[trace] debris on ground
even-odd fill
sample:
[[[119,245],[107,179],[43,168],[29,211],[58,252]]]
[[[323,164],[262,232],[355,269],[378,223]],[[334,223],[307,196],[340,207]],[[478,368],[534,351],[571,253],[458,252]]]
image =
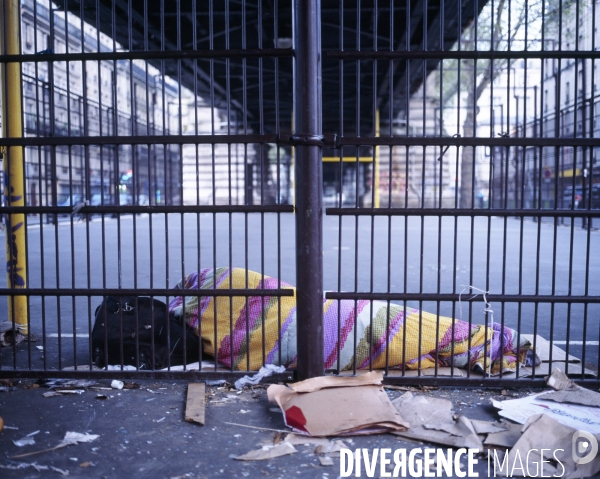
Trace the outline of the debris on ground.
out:
[[[288,385],[270,385],[267,392],[269,402],[278,405],[283,413],[285,424],[296,432],[313,436],[331,436],[369,434],[407,430],[408,424],[396,410],[382,387],[383,373],[374,371],[354,377],[323,376]]]
[[[559,389],[555,392],[546,392],[533,394],[522,398],[502,401],[492,400],[492,404],[498,409],[500,415],[520,424],[526,424],[530,418],[539,414],[544,414],[550,416],[560,423],[577,430],[581,429],[600,436],[600,407],[592,407],[598,400],[600,394],[581,388],[570,381],[560,370],[556,369],[547,381],[549,385]]]
[[[116,389],[123,389],[124,385],[124,382],[119,380],[113,380],[111,383],[111,388]]]
[[[31,452],[15,456],[12,456],[12,458],[18,458],[32,455],[56,450],[70,445],[75,445],[79,443],[88,442],[92,442],[100,436],[95,434],[73,432],[69,431],[65,435],[63,439],[57,446],[43,450]],[[34,434],[34,433],[28,436],[28,437]],[[36,443],[34,442],[29,444]]]
[[[458,448],[476,448],[482,451],[483,445],[470,419],[461,415],[454,420],[452,402],[446,399],[414,395],[410,392],[406,392],[391,403],[409,424],[410,428],[404,431],[392,432],[394,434],[407,439],[436,443]],[[492,423],[482,424],[486,421],[478,421],[478,428],[483,429],[497,429],[502,427]]]
[[[49,391],[47,392],[42,394],[43,397],[48,398],[58,396],[62,396],[62,394],[58,392],[54,391]]]
[[[539,414],[529,418],[522,430],[521,436],[509,452],[507,457],[501,462],[507,466],[524,462],[543,464],[545,477],[561,477],[566,479],[570,478],[593,477],[600,471],[600,457],[596,457],[589,462],[582,461],[578,463],[575,462],[575,452],[572,446],[580,431],[561,423],[547,414]],[[597,454],[597,443],[595,452],[588,438],[583,437],[588,441],[583,441],[577,453],[580,459],[591,454]],[[507,473],[511,471],[500,471],[497,466],[496,472]],[[597,435],[596,440],[600,439]]]
[[[205,396],[206,392],[204,383],[189,383],[188,386],[185,414],[185,421],[198,423],[204,426],[205,422]]]
[[[13,440],[13,442],[16,446],[21,447],[28,445],[34,445],[35,441],[33,437],[31,436],[27,436],[23,438],[18,440]]]
[[[287,442],[282,442],[276,445],[265,445],[260,449],[251,451],[245,454],[235,457],[236,460],[251,461],[270,459],[281,456],[296,453],[297,451],[291,443]]]
[[[509,449],[513,447],[521,436],[522,425],[506,421],[507,422],[502,423],[505,430],[499,432],[489,433],[484,441],[484,445],[490,448],[504,448]]]
[[[505,457],[496,461],[496,471],[506,474],[512,475],[510,470],[503,471],[504,466],[520,463],[524,460],[530,463],[544,464],[544,475],[568,478],[589,477],[600,471],[600,456],[586,461],[580,460],[597,453],[597,441],[600,441],[600,394],[577,385],[572,381],[559,369],[555,369],[545,382],[556,391],[532,394],[521,398],[502,401],[491,400],[500,415],[518,423],[517,426],[506,422],[507,430],[489,434],[484,442],[485,446],[511,448]],[[578,442],[579,437],[584,440]]]
[[[8,461],[7,464],[0,464],[0,469],[14,470],[18,470],[32,468],[39,472],[44,471],[51,471],[59,473],[64,476],[69,476],[69,470],[62,470],[53,466],[48,466],[42,465],[35,463],[24,463],[20,462]]]
[[[251,377],[247,375],[240,379],[235,382],[235,388],[238,390],[242,390],[244,386],[253,385],[259,384],[261,380],[274,374],[280,374],[286,372],[286,367],[282,365],[283,366],[277,366],[272,364],[268,364],[261,367],[259,371]]]
[[[215,386],[222,386],[228,383],[227,382],[225,379],[219,379],[217,380],[206,380],[205,383],[208,386],[214,387]]]
[[[562,403],[567,403],[595,407],[600,407],[600,393],[592,391],[577,385],[571,380],[561,371],[557,367],[548,378],[546,382],[548,386],[552,387],[555,391],[541,394],[538,399],[540,399]]]
[[[86,389],[97,384],[96,381],[90,380],[64,379],[41,379],[36,383],[43,387],[46,387],[52,390],[71,390]]]
[[[22,326],[17,324],[13,325],[12,321],[5,321],[0,323],[0,347],[7,347],[15,345],[28,340],[27,334],[23,334],[21,330]]]

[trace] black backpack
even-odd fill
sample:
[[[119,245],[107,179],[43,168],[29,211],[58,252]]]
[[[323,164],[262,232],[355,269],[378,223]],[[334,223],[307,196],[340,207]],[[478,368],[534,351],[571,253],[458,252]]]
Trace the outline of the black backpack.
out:
[[[154,298],[126,296],[121,297],[107,296],[95,310],[95,320],[92,332],[92,355],[96,366],[103,368],[106,364],[115,365],[132,365],[144,369],[156,370],[183,364],[185,355],[187,364],[199,361],[199,339],[194,330],[188,326],[184,327],[174,315],[170,315],[166,304]],[[151,353],[154,342],[154,354]]]

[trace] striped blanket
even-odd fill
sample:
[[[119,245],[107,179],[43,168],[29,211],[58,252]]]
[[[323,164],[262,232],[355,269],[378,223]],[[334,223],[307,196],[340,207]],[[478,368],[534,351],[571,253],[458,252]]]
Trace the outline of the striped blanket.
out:
[[[323,307],[325,368],[345,370],[354,368],[368,368],[371,362],[373,368],[400,368],[413,369],[440,366],[468,367],[492,375],[514,370],[517,362],[527,365],[539,362],[528,341],[518,337],[517,332],[494,322],[491,326],[471,325],[467,322],[381,301],[323,300]],[[279,280],[239,268],[207,268],[189,275],[174,288],[181,289],[292,289],[295,296],[281,297],[247,297],[175,296],[169,305],[170,311],[194,328],[202,340],[204,352],[217,358],[220,363],[237,370],[257,370],[264,364],[282,364],[288,367],[295,367],[297,350],[295,288]]]

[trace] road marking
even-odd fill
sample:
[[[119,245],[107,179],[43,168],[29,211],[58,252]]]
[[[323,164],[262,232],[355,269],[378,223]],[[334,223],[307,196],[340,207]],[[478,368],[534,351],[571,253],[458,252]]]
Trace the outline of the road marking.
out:
[[[62,338],[73,338],[73,336],[78,337],[84,338],[88,338],[89,336],[88,334],[82,333],[78,333],[74,335],[72,334],[66,333],[62,333],[60,336]],[[59,334],[57,333],[52,333],[47,336],[47,337],[52,338],[58,338]]]
[[[600,343],[599,341],[569,341],[569,345],[583,345],[598,346]],[[567,341],[560,340],[556,340],[551,343],[558,345],[566,345]]]

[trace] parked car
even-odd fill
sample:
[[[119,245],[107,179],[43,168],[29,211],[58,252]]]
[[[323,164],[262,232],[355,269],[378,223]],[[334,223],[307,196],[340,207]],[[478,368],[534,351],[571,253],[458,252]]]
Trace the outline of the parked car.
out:
[[[593,184],[590,189],[589,185],[585,185],[586,190],[585,193],[585,203],[584,200],[584,186],[580,185],[575,186],[575,190],[573,193],[573,186],[566,187],[563,193],[563,207],[567,209],[582,209],[587,208],[587,204],[591,201],[591,209],[600,209],[600,184]]]
[[[57,199],[57,206],[64,207],[71,207],[76,205],[84,200],[84,196],[81,194],[74,194],[70,195],[60,195]]]

